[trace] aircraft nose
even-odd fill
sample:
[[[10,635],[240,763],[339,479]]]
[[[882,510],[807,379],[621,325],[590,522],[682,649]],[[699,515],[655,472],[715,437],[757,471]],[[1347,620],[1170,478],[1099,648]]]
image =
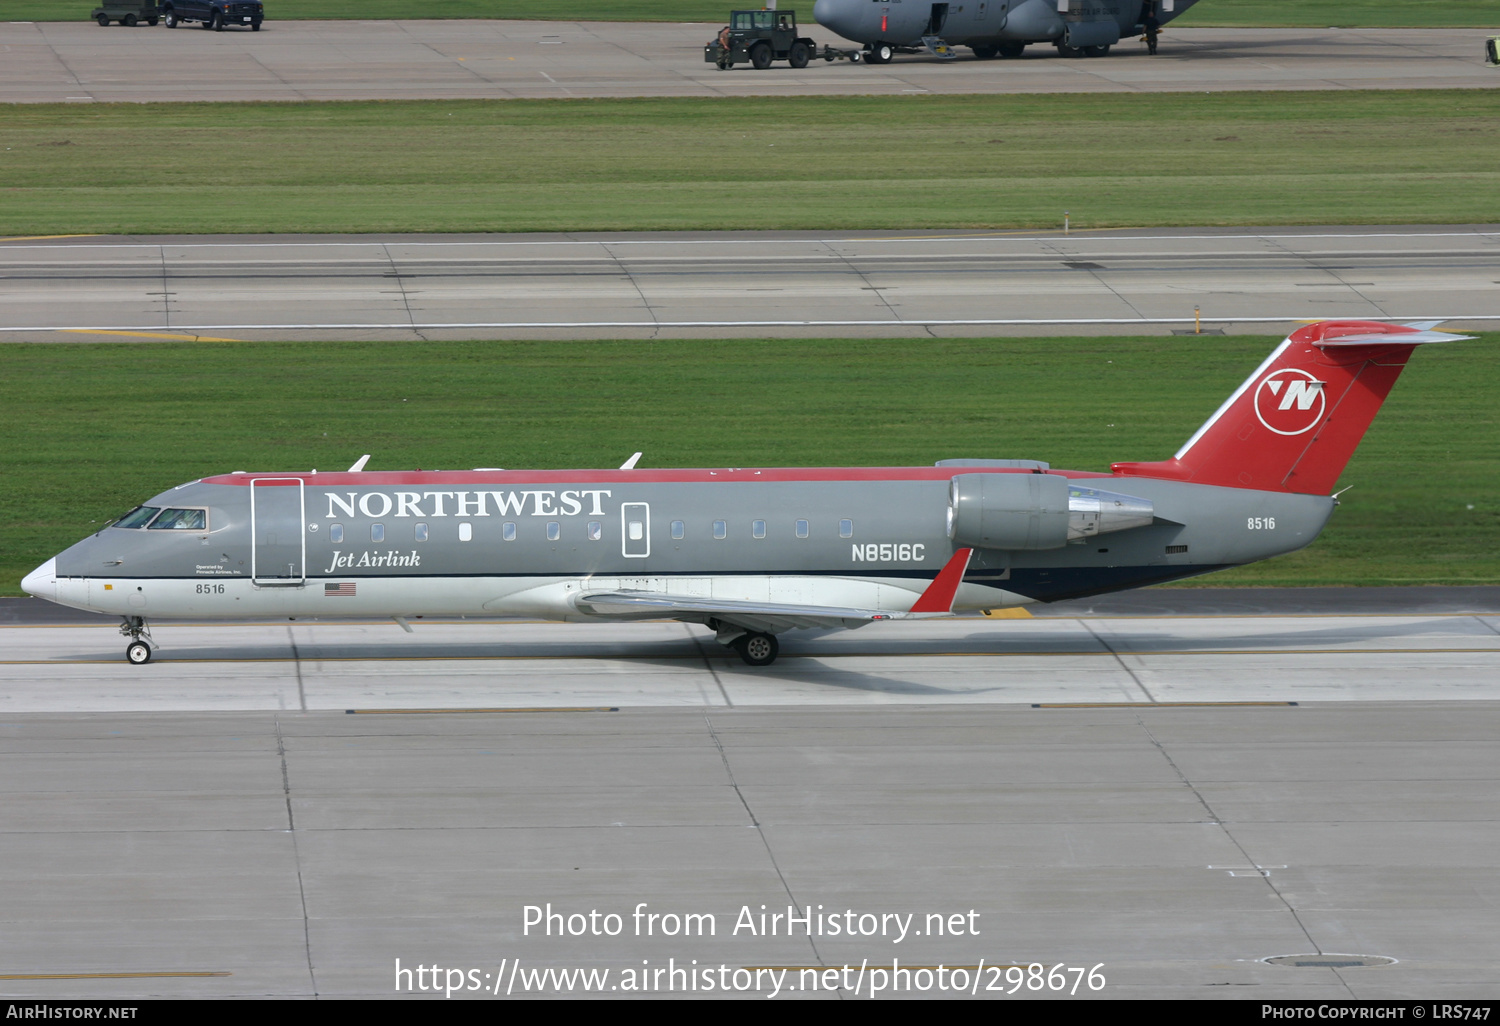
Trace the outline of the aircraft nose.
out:
[[[813,11],[815,21],[822,26],[847,38],[853,38],[850,33],[854,30],[855,19],[851,17],[853,5],[847,0],[816,0]]]
[[[21,583],[23,590],[34,596],[51,601],[56,601],[56,559],[52,558],[24,577]]]

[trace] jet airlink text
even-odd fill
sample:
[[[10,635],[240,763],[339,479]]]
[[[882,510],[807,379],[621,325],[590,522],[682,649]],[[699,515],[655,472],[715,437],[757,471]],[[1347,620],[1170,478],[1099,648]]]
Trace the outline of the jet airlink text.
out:
[[[493,515],[488,507],[492,504],[497,515],[524,515],[529,502],[531,516],[571,516],[583,514],[585,501],[590,507],[587,515],[604,515],[601,499],[613,495],[610,490],[588,490],[488,491],[413,491],[346,493],[347,499],[335,493],[327,493],[328,511],[324,518],[354,517],[356,509],[365,516],[378,519],[387,516],[437,518],[452,516],[483,517]],[[421,504],[430,501],[431,505],[425,510]]]

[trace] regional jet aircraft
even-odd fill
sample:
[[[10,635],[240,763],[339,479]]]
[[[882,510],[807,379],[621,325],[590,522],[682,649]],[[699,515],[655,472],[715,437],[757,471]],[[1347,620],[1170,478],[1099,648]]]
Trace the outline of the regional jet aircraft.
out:
[[[423,615],[525,615],[567,621],[670,619],[706,625],[750,665],[768,665],[778,656],[777,634],[796,628],[857,628],[876,621],[931,617],[1087,596],[1211,572],[1301,549],[1315,539],[1337,504],[1330,491],[1415,347],[1470,337],[1377,322],[1329,321],[1303,327],[1281,343],[1170,460],[1114,464],[1109,474],[1059,470],[1025,459],[955,459],[915,468],[641,470],[631,461],[615,470],[367,472],[362,459],[345,473],[230,473],[176,486],[56,556],[23,579],[25,591],[65,605],[122,616],[129,662],[144,664],[153,656],[148,617],[376,616],[405,621]]]
[[[1019,57],[1030,43],[1054,44],[1062,56],[1095,57],[1107,55],[1111,46],[1127,35],[1145,33],[1155,53],[1155,29],[1180,15],[1197,0],[966,0],[935,3],[924,0],[816,0],[813,14],[818,23],[844,37],[864,44],[864,59],[870,63],[884,64],[897,52],[914,53],[928,50],[943,58],[955,56],[952,45],[968,46],[979,59]]]

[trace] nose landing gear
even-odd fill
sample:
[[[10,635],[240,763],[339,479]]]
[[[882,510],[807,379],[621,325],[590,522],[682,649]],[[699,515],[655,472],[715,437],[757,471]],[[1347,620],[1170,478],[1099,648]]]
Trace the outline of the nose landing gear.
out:
[[[133,665],[144,665],[151,660],[155,646],[149,627],[143,617],[135,616],[125,616],[119,630],[121,634],[132,639],[126,649],[126,660]]]

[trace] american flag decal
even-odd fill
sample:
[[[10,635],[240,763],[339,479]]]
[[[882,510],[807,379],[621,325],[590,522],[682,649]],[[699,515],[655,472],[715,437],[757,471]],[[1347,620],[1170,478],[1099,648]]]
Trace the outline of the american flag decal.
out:
[[[325,583],[324,588],[325,597],[348,596],[354,596],[356,593],[356,584],[352,582],[345,583]]]

